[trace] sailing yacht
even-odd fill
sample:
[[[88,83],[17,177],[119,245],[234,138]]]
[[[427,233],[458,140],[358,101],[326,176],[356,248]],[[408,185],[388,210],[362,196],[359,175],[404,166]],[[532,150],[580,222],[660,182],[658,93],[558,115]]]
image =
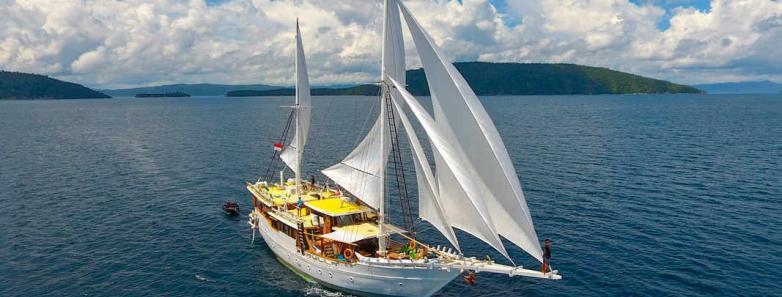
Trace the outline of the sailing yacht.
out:
[[[539,261],[543,260],[543,253],[515,170],[499,133],[476,95],[403,3],[398,0],[385,0],[379,105],[380,112],[372,127],[351,153],[338,163],[321,171],[331,182],[319,183],[302,179],[302,154],[307,141],[312,106],[304,52],[298,22],[296,27],[295,100],[284,131],[265,176],[245,186],[252,195],[254,210],[250,213],[248,222],[261,236],[279,260],[289,268],[328,287],[358,295],[431,296],[464,272],[484,272],[556,280],[562,278],[556,270],[541,271],[514,265],[506,265],[462,254],[454,227],[473,235],[514,263],[500,238],[505,238]],[[403,130],[410,147],[418,191],[418,217],[430,224],[448,240],[450,246],[431,246],[415,233],[406,187],[398,130]],[[401,19],[407,23],[429,85],[434,110],[431,115],[405,87],[405,55]],[[404,219],[404,226],[393,225],[388,218],[390,203],[387,176],[394,176]],[[421,126],[431,148],[433,169],[416,132],[413,119]],[[285,168],[277,160],[282,161],[294,174],[293,178],[284,179]],[[291,128],[294,135],[287,141]]]

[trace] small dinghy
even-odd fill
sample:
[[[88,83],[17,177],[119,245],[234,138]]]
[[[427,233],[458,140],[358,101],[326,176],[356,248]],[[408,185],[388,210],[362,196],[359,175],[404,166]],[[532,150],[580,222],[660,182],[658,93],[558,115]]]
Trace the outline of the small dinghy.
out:
[[[240,211],[238,203],[234,201],[227,201],[222,207],[223,210],[226,216],[238,216],[240,213]]]

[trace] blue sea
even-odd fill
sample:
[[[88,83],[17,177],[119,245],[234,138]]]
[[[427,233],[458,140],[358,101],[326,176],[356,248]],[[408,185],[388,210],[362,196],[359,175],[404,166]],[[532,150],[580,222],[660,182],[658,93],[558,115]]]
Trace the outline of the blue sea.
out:
[[[338,296],[343,295],[306,282],[279,264],[259,237],[252,246],[246,215],[252,202],[243,185],[264,173],[286,118],[291,97],[237,98],[195,97],[162,99],[0,101],[0,296]],[[539,237],[553,240],[553,265],[565,278],[557,282],[479,273],[476,287],[457,279],[436,295],[440,296],[782,296],[782,98],[778,95],[650,95],[646,96],[531,96],[482,98],[508,148],[517,169]],[[370,97],[314,97],[313,124],[306,153],[306,172],[313,174],[343,158],[369,127],[377,99]],[[466,253],[505,261],[476,239],[459,232]],[[237,199],[243,208],[240,219],[226,218],[219,209],[223,201]],[[522,251],[507,244],[516,263],[537,269],[538,265]],[[422,236],[437,244],[446,241],[426,223],[417,223]]]

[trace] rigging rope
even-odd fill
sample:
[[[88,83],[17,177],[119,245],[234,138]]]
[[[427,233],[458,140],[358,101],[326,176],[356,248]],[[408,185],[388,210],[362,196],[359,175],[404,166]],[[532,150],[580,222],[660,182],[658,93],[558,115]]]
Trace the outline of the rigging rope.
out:
[[[386,87],[385,98],[383,98],[387,107],[387,115],[389,126],[389,131],[391,143],[391,151],[395,174],[397,181],[398,192],[400,199],[401,208],[403,215],[403,220],[406,228],[410,233],[411,236],[414,240],[416,235],[414,221],[410,205],[404,166],[399,144],[398,133],[396,125],[396,117],[392,103],[390,89]]]
[[[283,144],[283,149],[279,150],[275,150],[271,158],[271,160],[263,177],[264,180],[270,181],[270,178],[273,178],[280,159],[279,157],[282,152],[285,148],[285,143],[287,139],[289,132],[294,116],[295,110],[292,109],[287,119],[285,127],[281,136],[278,143]],[[257,182],[262,181],[260,176]]]

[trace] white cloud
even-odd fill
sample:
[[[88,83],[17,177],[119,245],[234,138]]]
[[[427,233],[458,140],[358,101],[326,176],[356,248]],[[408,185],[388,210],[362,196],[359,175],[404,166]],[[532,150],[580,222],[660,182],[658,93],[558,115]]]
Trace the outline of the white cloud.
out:
[[[271,0],[234,0],[208,7],[204,1],[152,0],[102,1],[80,0],[0,0],[0,68],[47,74],[97,87],[113,87],[181,82],[257,83],[290,84],[293,65],[293,34],[296,17],[300,18],[312,81],[319,84],[373,81],[378,77],[381,35],[382,1],[348,0],[275,1]],[[687,83],[751,79],[782,79],[782,28],[782,2],[769,0],[713,0],[709,11],[681,8],[669,11],[670,27],[662,31],[656,26],[666,15],[666,10],[653,4],[634,4],[626,0],[507,0],[507,11],[499,11],[487,0],[407,0],[407,4],[451,59],[462,61],[566,62],[607,67]],[[416,66],[415,50],[408,49],[409,67]],[[505,22],[512,18],[521,22]]]

